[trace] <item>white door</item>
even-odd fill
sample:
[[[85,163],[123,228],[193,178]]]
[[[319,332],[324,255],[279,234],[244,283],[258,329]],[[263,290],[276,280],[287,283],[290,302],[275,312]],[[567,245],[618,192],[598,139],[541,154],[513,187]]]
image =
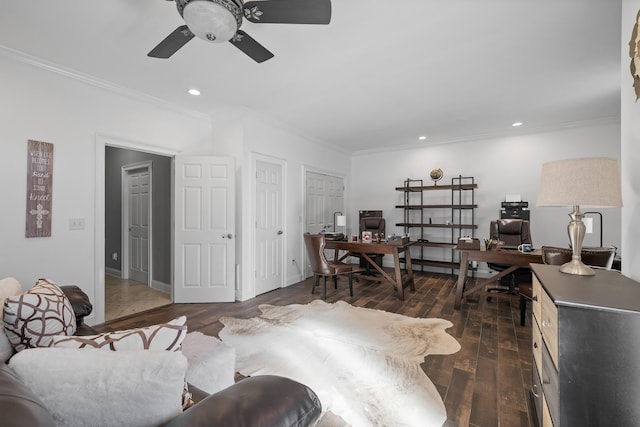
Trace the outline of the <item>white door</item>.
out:
[[[317,233],[323,230],[330,231],[334,231],[334,214],[338,212],[345,214],[344,207],[344,182],[343,178],[315,172],[307,171],[305,183],[305,232],[313,233]],[[310,277],[312,273],[305,248],[305,277]],[[344,232],[345,231],[336,227],[336,231]],[[327,256],[331,258],[331,253],[327,251]]]
[[[283,203],[283,165],[260,161],[256,161],[256,191],[255,212],[256,218],[255,225],[256,229],[255,238],[255,286],[257,295],[282,287],[284,283],[284,240],[283,215],[284,210]]]
[[[306,199],[305,205],[306,209],[306,217],[305,232],[316,234],[326,228],[325,214],[327,201],[325,195],[326,184],[325,175],[320,174],[313,172],[307,172],[306,177],[305,189]]]
[[[126,233],[126,239],[127,246],[124,251],[127,262],[126,277],[148,285],[149,281],[150,251],[150,187],[150,173],[148,167],[143,169],[129,170],[126,174],[125,205],[125,217],[127,221],[124,225]]]
[[[202,302],[231,302],[235,300],[235,172],[234,159],[223,157],[193,157],[175,156],[175,165],[174,292],[174,302],[179,303]]]

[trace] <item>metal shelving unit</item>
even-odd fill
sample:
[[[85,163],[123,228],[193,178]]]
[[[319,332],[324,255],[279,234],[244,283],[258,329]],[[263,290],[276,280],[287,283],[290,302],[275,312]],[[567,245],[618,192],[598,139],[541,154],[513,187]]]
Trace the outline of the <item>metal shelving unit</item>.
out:
[[[477,187],[474,177],[465,177],[460,175],[451,179],[451,185],[435,185],[425,186],[423,180],[406,178],[402,187],[396,187],[396,190],[404,193],[403,204],[395,207],[404,210],[404,221],[395,225],[404,228],[404,232],[412,235],[412,241],[416,241],[413,234],[418,231],[420,236],[415,244],[419,249],[419,253],[412,252],[412,264],[424,270],[423,266],[427,266],[451,269],[451,273],[458,269],[459,262],[453,249],[456,245],[458,238],[465,236],[475,237],[475,231],[478,227],[475,221],[475,210],[478,206],[475,202],[475,191]],[[425,199],[431,191],[451,191],[451,203],[425,203]],[[430,216],[429,221],[425,221],[425,213],[439,210],[449,210],[451,220],[444,223],[432,223]],[[429,258],[428,253],[428,248],[450,249],[450,257],[448,261]],[[443,229],[448,231],[447,235],[438,240],[424,239],[425,232],[430,229]]]

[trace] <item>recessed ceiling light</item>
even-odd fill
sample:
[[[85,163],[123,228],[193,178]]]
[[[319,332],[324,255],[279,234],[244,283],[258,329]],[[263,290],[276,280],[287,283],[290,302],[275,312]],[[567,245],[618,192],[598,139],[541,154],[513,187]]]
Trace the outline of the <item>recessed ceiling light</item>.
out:
[[[524,124],[521,122],[516,122],[512,124],[512,127],[516,127],[521,126]]]
[[[427,136],[421,136],[417,139],[422,140],[426,140],[427,138]]]
[[[194,96],[198,96],[202,93],[200,91],[194,88],[195,89],[189,89],[188,93]]]

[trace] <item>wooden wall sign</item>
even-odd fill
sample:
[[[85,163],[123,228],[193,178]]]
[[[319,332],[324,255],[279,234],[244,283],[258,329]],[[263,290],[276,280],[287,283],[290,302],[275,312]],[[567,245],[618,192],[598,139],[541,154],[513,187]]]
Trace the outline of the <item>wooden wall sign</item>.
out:
[[[639,9],[632,32],[631,39],[629,43],[629,55],[631,58],[630,71],[634,81],[633,84],[636,96],[636,103],[640,97],[640,11]]]
[[[26,222],[26,237],[51,237],[52,202],[53,149],[53,144],[44,142],[29,140],[28,145]]]

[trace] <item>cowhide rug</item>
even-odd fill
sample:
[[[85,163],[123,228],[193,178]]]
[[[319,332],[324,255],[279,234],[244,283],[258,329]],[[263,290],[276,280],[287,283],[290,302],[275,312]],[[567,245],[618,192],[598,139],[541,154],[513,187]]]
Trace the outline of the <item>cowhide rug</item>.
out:
[[[307,305],[296,304],[285,306],[261,305],[262,315],[251,319],[221,318],[224,327],[219,335],[222,340],[234,346],[237,353],[237,371],[244,375],[274,374],[288,377],[307,385],[317,393],[325,410],[329,410],[353,426],[441,426],[446,419],[446,410],[437,389],[421,369],[420,365],[428,354],[452,354],[460,349],[459,343],[444,330],[453,325],[447,320],[414,318],[382,311],[355,307],[341,301],[331,304],[317,300]]]

